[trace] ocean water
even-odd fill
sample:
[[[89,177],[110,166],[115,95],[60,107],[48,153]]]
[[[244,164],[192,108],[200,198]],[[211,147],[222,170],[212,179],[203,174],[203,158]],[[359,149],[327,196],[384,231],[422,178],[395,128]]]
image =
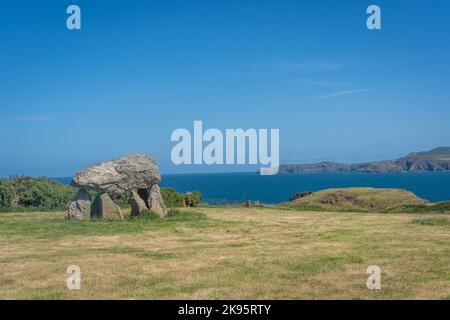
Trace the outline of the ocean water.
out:
[[[253,201],[259,201],[263,203],[276,203],[286,201],[294,194],[301,191],[316,191],[331,188],[356,187],[399,188],[411,191],[420,197],[433,202],[450,200],[450,172],[404,173],[381,173],[373,174],[351,172],[347,173],[322,173],[300,174],[283,174],[272,176],[261,176],[255,173],[230,173],[198,174],[168,174],[162,176],[161,187],[171,187],[180,192],[201,191],[205,202],[212,204],[235,203],[243,202],[248,198]],[[70,178],[55,178],[63,183],[70,183]]]

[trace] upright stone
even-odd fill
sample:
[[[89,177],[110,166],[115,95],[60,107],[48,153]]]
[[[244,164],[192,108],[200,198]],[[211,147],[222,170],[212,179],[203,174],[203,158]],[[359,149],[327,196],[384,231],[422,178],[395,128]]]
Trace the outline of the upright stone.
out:
[[[91,202],[89,199],[89,195],[86,190],[80,189],[75,196],[73,201],[70,203],[68,211],[68,219],[73,220],[83,220],[90,219],[91,209]]]
[[[167,210],[164,203],[160,190],[159,186],[156,184],[150,188],[149,193],[148,203],[150,210],[151,210],[156,213],[162,217],[166,214]]]
[[[91,214],[92,218],[95,218],[111,220],[123,220],[124,218],[119,207],[114,203],[110,196],[106,193],[96,197],[91,209]]]
[[[138,216],[141,212],[143,210],[148,209],[146,204],[144,200],[140,197],[138,193],[134,191],[133,190],[130,198],[131,212],[131,216],[133,217]]]

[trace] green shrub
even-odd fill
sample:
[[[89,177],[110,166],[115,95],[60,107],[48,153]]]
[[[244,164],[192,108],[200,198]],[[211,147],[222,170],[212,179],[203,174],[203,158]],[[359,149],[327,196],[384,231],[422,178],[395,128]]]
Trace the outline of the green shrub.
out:
[[[16,177],[8,181],[18,199],[17,205],[21,207],[48,210],[65,210],[68,204],[72,199],[76,192],[76,188],[66,185],[64,185],[58,182],[44,178],[20,177]]]
[[[10,184],[8,182],[4,180],[0,180],[0,209],[3,209],[10,208],[12,200],[14,199],[14,190]]]
[[[179,193],[175,190],[171,188],[164,188],[162,189],[161,190],[161,194],[165,204],[168,208],[184,207],[184,199],[183,195]]]
[[[191,207],[197,207],[201,201],[202,197],[202,195],[200,192],[196,191],[192,192],[185,194],[184,198],[186,206]]]

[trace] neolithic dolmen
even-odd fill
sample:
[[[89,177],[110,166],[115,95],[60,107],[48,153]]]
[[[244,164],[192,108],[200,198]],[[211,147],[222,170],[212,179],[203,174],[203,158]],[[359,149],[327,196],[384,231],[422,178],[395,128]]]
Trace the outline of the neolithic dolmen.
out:
[[[97,164],[77,173],[73,178],[71,184],[79,189],[79,190],[73,201],[69,206],[68,213],[68,218],[78,220],[94,218],[107,219],[124,219],[120,209],[111,198],[111,195],[116,196],[122,195],[131,190],[131,195],[130,202],[132,209],[131,215],[136,216],[140,214],[142,210],[149,209],[163,217],[167,211],[163,201],[158,184],[161,180],[160,171],[154,160],[150,156],[138,154],[133,154],[122,158]],[[93,204],[89,199],[89,191],[96,194]]]

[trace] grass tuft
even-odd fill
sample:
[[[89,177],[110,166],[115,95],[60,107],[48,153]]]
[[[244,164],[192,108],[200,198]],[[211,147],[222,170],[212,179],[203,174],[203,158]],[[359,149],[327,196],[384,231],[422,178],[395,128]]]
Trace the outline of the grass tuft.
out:
[[[155,220],[160,219],[160,216],[158,214],[151,210],[145,209],[146,210],[142,210],[140,214],[136,216],[132,217],[129,218],[132,220]]]
[[[183,211],[176,209],[170,209],[165,219],[168,220],[184,221],[197,220],[206,219],[207,217],[205,213],[195,211],[193,212],[189,212]]]

